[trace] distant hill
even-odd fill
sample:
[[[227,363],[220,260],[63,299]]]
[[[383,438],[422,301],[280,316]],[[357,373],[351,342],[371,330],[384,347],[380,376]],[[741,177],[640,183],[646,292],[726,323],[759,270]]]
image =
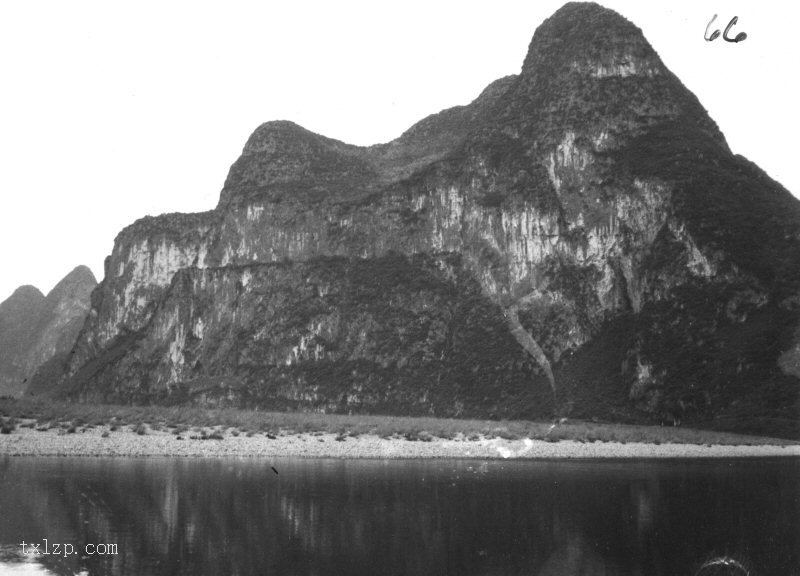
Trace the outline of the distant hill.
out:
[[[67,354],[72,348],[90,307],[90,294],[97,283],[91,271],[86,266],[79,266],[72,271],[55,286],[46,297],[34,286],[22,286],[0,305],[0,395],[18,396],[28,389],[32,378],[38,369],[53,358]]]

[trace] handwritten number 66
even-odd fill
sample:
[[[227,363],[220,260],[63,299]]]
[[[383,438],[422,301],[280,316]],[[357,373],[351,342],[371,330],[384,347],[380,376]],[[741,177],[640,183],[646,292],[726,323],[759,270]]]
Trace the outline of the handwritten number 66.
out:
[[[728,42],[739,43],[747,38],[747,34],[743,32],[737,34],[735,38],[731,38],[727,35],[731,29],[738,21],[738,16],[734,16],[727,25],[723,34],[723,39]],[[705,41],[712,41],[718,38],[720,34],[720,30],[718,29],[713,32],[709,38],[708,33],[709,29],[717,17],[717,14],[716,13],[708,24],[704,35]]]

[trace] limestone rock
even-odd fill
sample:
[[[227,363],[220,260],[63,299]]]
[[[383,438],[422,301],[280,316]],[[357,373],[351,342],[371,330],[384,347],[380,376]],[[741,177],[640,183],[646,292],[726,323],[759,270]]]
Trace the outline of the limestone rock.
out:
[[[800,203],[753,164],[731,153],[721,132],[697,100],[666,67],[635,25],[597,4],[569,3],[536,29],[520,73],[494,82],[474,102],[427,117],[392,142],[368,147],[354,146],[318,135],[287,121],[267,122],[255,131],[230,171],[214,211],[141,219],[119,234],[89,316],[54,391],[84,400],[192,402],[284,409],[543,418],[555,415],[632,422],[684,424],[800,437],[797,371],[794,367],[800,286]],[[538,361],[510,334],[509,325],[528,331]]]

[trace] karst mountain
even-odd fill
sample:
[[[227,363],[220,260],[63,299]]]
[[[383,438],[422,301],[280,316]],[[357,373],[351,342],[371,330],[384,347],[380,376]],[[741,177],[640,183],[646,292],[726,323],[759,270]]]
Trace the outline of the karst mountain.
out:
[[[391,142],[362,148],[320,135],[284,120],[259,125],[231,168],[213,211],[142,218],[120,232],[73,348],[41,371],[29,392],[90,402],[192,404],[282,410],[494,418],[567,418],[693,426],[800,438],[800,202],[758,167],[730,150],[722,132],[695,96],[666,67],[639,28],[615,12],[592,3],[568,3],[536,28],[519,74],[494,81],[472,102],[425,118]]]

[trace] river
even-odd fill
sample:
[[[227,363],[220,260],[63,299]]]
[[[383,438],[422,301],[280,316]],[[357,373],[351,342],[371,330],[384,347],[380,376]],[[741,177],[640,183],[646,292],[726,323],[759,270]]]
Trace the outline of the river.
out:
[[[800,576],[800,458],[684,461],[538,461],[257,459],[103,458],[22,458],[0,457],[0,574],[117,575],[540,575],[593,575],[692,576],[699,573]]]

